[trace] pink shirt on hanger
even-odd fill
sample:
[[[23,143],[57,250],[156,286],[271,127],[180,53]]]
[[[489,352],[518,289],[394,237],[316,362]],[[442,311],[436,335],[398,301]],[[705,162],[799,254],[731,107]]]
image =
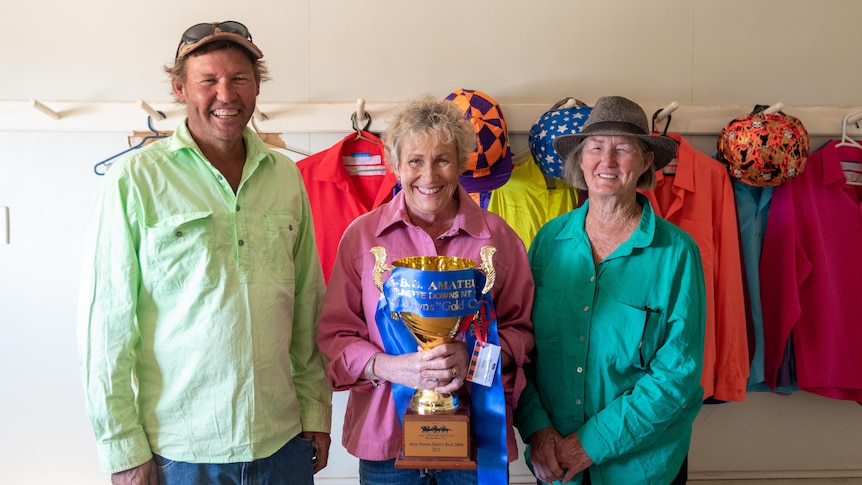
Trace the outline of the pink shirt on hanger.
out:
[[[862,272],[862,186],[847,184],[841,162],[862,162],[862,150],[855,147],[835,147],[836,141],[832,141],[809,156],[802,174],[775,188],[765,233],[760,271],[765,347],[765,383],[774,387],[787,341],[792,335],[798,388],[825,397],[862,402]]]

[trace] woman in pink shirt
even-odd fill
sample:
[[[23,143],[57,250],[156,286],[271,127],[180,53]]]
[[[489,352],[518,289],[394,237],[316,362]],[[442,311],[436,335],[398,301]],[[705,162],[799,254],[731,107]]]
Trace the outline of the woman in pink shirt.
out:
[[[426,96],[407,102],[396,112],[385,136],[387,161],[403,187],[392,201],[358,218],[348,227],[340,243],[319,321],[318,345],[329,361],[326,372],[334,389],[350,391],[344,423],[343,444],[348,452],[360,459],[360,479],[362,484],[451,484],[506,483],[509,463],[517,458],[517,447],[511,424],[512,408],[525,384],[522,368],[534,344],[530,317],[534,286],[523,243],[513,230],[499,217],[480,208],[458,182],[476,145],[476,135],[456,104]],[[374,282],[375,256],[370,250],[375,247],[386,248],[386,266],[398,259],[417,256],[453,256],[471,259],[479,265],[480,249],[488,245],[497,248],[492,260],[496,275],[489,299],[493,301],[489,328],[501,350],[494,385],[477,390],[478,382],[465,382],[470,352],[463,338],[434,348],[400,353],[388,352],[376,318],[381,292]],[[394,468],[402,445],[401,416],[394,398],[398,386],[459,393],[472,402],[471,419],[478,439],[477,470],[421,470]],[[477,396],[491,393],[495,388],[499,395],[499,421],[494,428],[493,405],[483,406]],[[487,439],[489,432],[499,434],[499,439]],[[416,342],[407,345],[415,350]]]

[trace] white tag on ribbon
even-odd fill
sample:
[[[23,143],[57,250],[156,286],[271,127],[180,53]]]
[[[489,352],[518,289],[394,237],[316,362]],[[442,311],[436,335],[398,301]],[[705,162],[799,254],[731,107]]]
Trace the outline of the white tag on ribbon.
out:
[[[483,344],[477,341],[474,347],[466,379],[471,382],[488,387],[492,386],[496,372],[501,350],[500,346],[493,344],[487,342]]]

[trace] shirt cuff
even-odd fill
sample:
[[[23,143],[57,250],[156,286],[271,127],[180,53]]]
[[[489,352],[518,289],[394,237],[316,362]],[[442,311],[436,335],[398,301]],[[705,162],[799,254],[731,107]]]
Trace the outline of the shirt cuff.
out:
[[[103,472],[110,473],[114,473],[134,468],[152,459],[152,454],[150,446],[144,431],[140,430],[131,436],[120,439],[114,439],[96,444],[97,448],[100,465]]]
[[[589,421],[577,431],[578,439],[587,454],[595,464],[600,464],[614,456],[614,450],[612,444],[605,441],[599,434],[594,426],[591,426]]]
[[[331,433],[331,418],[332,410],[331,406],[327,406],[318,404],[309,404],[301,407],[300,411],[302,430],[306,432],[318,432]]]

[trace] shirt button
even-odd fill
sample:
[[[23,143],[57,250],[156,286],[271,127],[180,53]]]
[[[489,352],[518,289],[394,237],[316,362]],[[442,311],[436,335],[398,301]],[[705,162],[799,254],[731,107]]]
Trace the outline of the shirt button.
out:
[[[580,336],[580,338],[579,338],[581,342],[584,342],[585,340],[585,336]]]
[[[583,372],[583,368],[581,367],[577,367],[577,370],[576,368],[577,373],[581,373]]]
[[[222,175],[218,175],[217,178],[219,180],[223,180],[223,176]]]
[[[240,211],[240,206],[238,205],[237,204],[236,208],[235,208],[237,212]]]
[[[575,405],[579,405],[581,404],[581,400],[580,399],[576,399],[575,403],[577,404]]]
[[[244,246],[244,242],[243,240],[239,240],[238,243],[239,246]]]
[[[290,231],[293,231],[293,227],[291,223],[289,226],[288,225]]]
[[[595,276],[591,276],[590,278],[590,282],[594,282],[595,280]]]
[[[181,237],[183,236],[183,232],[181,231],[176,231],[175,236],[177,237]]]
[[[585,306],[584,309],[585,312],[588,312],[589,310],[589,306]]]

